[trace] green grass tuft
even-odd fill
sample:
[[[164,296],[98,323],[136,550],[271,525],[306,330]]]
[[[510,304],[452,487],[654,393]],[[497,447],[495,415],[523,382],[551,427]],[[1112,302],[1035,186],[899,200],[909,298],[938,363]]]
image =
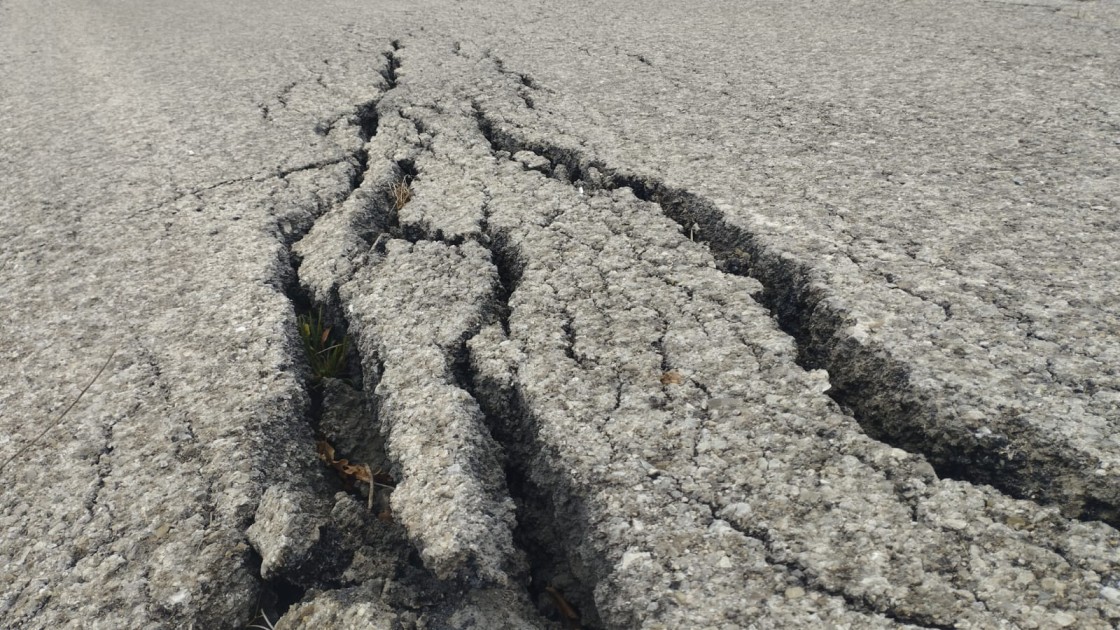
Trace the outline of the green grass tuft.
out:
[[[341,339],[332,338],[332,327],[324,326],[321,307],[318,312],[297,316],[297,322],[299,331],[310,365],[314,382],[318,383],[325,378],[340,378],[347,368],[348,337],[344,335]]]

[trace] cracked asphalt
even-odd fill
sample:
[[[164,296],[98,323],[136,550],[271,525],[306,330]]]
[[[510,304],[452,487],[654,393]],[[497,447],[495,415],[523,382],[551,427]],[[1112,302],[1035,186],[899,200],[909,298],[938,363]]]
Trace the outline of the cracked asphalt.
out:
[[[669,2],[470,3],[112,2],[0,0],[0,293],[8,310],[0,328],[0,626],[15,628],[241,628],[266,621],[280,628],[895,628],[1112,628],[1120,619],[1120,259],[1114,253],[1120,228],[1120,5],[1113,1]],[[318,312],[353,341],[345,380],[312,376],[295,316]],[[372,474],[366,485],[320,460],[324,442]]]

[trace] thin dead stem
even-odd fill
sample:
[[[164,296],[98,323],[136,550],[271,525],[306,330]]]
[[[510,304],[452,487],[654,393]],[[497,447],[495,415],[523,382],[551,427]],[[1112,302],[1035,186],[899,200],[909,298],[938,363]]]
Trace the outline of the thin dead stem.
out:
[[[59,416],[30,441],[18,450],[0,465],[0,472],[2,472],[8,465],[29,448],[38,442],[44,435],[57,426],[78,402],[86,392],[101,375],[106,369],[117,352],[117,348],[114,348],[102,366],[98,371],[79,393],[75,399],[65,408]]]
[[[409,183],[409,179],[407,176],[393,183],[390,188],[390,193],[394,203],[395,210],[399,211],[411,200],[412,195]]]

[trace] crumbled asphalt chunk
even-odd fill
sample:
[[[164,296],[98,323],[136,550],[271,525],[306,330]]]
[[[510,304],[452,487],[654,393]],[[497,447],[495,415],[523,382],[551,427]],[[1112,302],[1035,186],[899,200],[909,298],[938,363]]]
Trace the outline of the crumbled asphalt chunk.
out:
[[[261,577],[267,580],[283,579],[292,584],[308,587],[335,576],[350,559],[343,554],[340,533],[332,527],[328,518],[330,497],[325,493],[316,493],[277,485],[267,488],[257,509],[254,522],[247,530],[247,538],[261,556]]]
[[[319,628],[334,628],[340,630],[395,630],[401,626],[398,614],[389,606],[380,601],[379,593],[366,584],[362,586],[336,589],[321,593],[311,593],[308,600],[295,606],[275,624],[275,630],[297,630]]]
[[[419,548],[425,564],[440,577],[506,584],[522,562],[512,544],[513,504],[506,493],[499,450],[476,403],[456,380],[455,357],[465,340],[486,320],[497,280],[488,252],[473,242],[451,247],[441,243],[391,240],[384,258],[361,270],[340,292],[364,360],[377,362],[382,374],[376,391],[388,455],[400,469],[401,480],[392,495],[393,510]]]
[[[312,630],[324,628],[350,630],[411,628],[417,630],[466,630],[483,628],[497,630],[558,630],[558,625],[541,621],[524,597],[508,590],[496,589],[474,590],[462,598],[449,601],[434,610],[419,612],[394,607],[384,602],[386,594],[379,584],[367,583],[360,586],[310,593],[306,601],[294,607],[275,626],[277,630]]]
[[[300,284],[315,302],[333,308],[338,308],[337,288],[349,279],[365,262],[365,255],[378,236],[391,230],[396,223],[390,187],[402,177],[396,163],[408,157],[409,152],[400,153],[400,147],[412,147],[416,133],[413,126],[398,116],[383,115],[378,118],[376,134],[364,142],[360,150],[365,164],[360,184],[339,207],[334,208],[317,221],[304,238],[293,245],[292,252],[300,258]],[[351,125],[347,127],[351,134],[362,129]]]
[[[372,471],[388,471],[391,465],[385,460],[383,438],[380,433],[375,415],[369,406],[367,397],[364,392],[355,389],[348,383],[338,379],[327,378],[322,380],[322,410],[318,430],[329,444],[339,453],[345,456],[350,462],[369,465]]]

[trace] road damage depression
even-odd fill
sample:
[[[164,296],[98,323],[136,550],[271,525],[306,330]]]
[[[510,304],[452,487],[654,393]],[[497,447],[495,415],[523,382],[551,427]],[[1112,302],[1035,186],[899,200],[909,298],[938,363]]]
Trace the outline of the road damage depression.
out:
[[[1045,562],[1047,574],[1066,583],[1114,550],[1107,526],[1073,521],[965,480],[939,479],[924,458],[873,440],[825,394],[831,387],[826,372],[801,368],[797,343],[781,331],[765,304],[767,286],[727,271],[735,243],[707,245],[702,235],[717,232],[712,214],[667,210],[687,192],[659,190],[573,152],[519,141],[489,111],[495,102],[525,103],[526,82],[485,51],[454,53],[405,41],[392,50],[391,80],[376,105],[378,129],[369,139],[365,183],[373,192],[361,208],[344,205],[324,216],[294,248],[302,257],[300,280],[307,291],[346,315],[362,361],[382,376],[374,389],[378,422],[402,481],[393,494],[393,512],[434,577],[473,589],[509,589],[508,601],[537,601],[548,610],[547,587],[561,590],[591,627],[632,627],[660,623],[748,623],[775,594],[800,601],[781,623],[829,619],[862,625],[948,627],[963,620],[981,626],[1025,614],[1054,596],[1042,586],[1024,588],[1003,567],[956,560],[961,549],[988,549]],[[398,208],[387,190],[408,177],[411,200]],[[1059,622],[1085,613],[1060,609],[1050,612]],[[1068,545],[1072,538],[1095,540],[1091,550]],[[866,549],[883,549],[870,569]],[[1087,594],[1109,586],[1082,582]],[[472,85],[456,85],[455,76],[472,76]],[[873,570],[876,580],[854,577]]]
[[[1005,363],[963,385],[973,355],[943,339],[987,334],[993,320],[957,288],[883,270],[854,235],[846,248],[778,223],[750,196],[729,194],[717,170],[756,181],[759,161],[681,166],[655,151],[676,141],[645,111],[647,155],[610,138],[617,103],[582,109],[581,81],[549,68],[584,67],[575,55],[549,64],[551,38],[524,56],[504,40],[462,36],[433,25],[369,37],[339,60],[325,55],[257,101],[253,124],[291,136],[293,155],[266,168],[199,180],[108,216],[144,246],[108,273],[187,261],[191,279],[161,287],[118,276],[119,298],[88,301],[88,331],[122,307],[138,325],[46,443],[14,458],[3,521],[5,570],[0,619],[10,627],[45,628],[88,618],[91,627],[462,628],[1110,628],[1120,622],[1117,456],[1110,440],[1093,440],[1112,421],[1107,371],[1085,386],[1066,350],[1040,360],[1056,378],[1031,390],[1037,364],[1024,364],[1021,383],[1003,377]],[[74,363],[79,384],[105,360],[89,337],[60,337],[91,355],[25,354],[27,369],[59,374]],[[608,58],[633,75],[688,82],[649,49],[633,48]],[[82,483],[80,501],[38,500],[56,453]],[[47,235],[31,230],[0,269],[36,270]],[[107,256],[98,238],[77,236],[82,261]],[[8,407],[29,418],[39,402],[4,390]],[[1108,356],[1110,339],[1074,349],[1095,360]],[[74,398],[65,378],[52,388],[58,411]],[[22,427],[0,446],[13,452],[34,433]],[[37,544],[29,522],[58,524]],[[1038,315],[1028,345],[1047,338]],[[87,532],[68,540],[70,522]]]

